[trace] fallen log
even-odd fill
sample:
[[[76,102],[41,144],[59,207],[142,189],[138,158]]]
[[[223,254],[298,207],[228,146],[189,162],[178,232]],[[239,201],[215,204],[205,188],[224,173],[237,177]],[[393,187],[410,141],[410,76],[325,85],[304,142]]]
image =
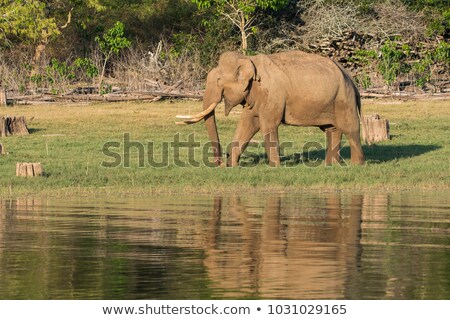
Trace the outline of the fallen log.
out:
[[[408,100],[419,100],[423,99],[430,100],[445,100],[450,99],[450,95],[444,92],[440,93],[432,93],[434,94],[426,93],[402,92],[382,93],[364,91],[360,92],[360,97],[368,99],[372,98],[379,99],[385,99]]]
[[[143,93],[138,92],[131,94],[125,94],[120,95],[116,94],[101,95],[95,94],[79,95],[73,94],[56,96],[57,99],[65,100],[78,101],[98,101],[111,102],[134,101],[156,101],[163,98],[183,98],[200,100],[204,97],[200,94],[182,93],[158,92],[141,92]]]
[[[16,176],[21,177],[34,177],[41,176],[43,175],[43,171],[41,163],[17,163],[16,166]]]

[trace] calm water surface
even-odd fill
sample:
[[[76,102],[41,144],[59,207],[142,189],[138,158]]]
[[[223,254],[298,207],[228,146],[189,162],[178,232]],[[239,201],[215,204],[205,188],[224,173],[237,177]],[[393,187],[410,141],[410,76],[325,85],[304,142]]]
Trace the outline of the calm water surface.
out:
[[[234,196],[154,196],[144,199],[110,199],[88,200],[34,199],[0,200],[0,299],[200,299],[245,298],[281,299],[450,299],[450,192],[442,192],[378,194],[318,194]]]

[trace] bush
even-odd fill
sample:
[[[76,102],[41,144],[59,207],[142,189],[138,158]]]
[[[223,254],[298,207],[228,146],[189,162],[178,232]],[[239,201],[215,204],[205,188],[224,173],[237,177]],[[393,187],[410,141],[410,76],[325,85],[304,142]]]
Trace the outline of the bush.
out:
[[[405,74],[409,72],[411,67],[405,61],[409,56],[411,50],[408,45],[404,45],[399,48],[397,43],[388,39],[380,49],[381,54],[378,63],[378,69],[383,78],[388,86],[391,86],[397,78],[401,73]]]

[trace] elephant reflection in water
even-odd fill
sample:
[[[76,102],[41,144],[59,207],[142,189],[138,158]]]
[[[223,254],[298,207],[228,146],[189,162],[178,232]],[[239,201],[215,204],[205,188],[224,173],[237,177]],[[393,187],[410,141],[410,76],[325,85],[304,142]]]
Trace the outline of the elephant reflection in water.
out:
[[[353,196],[347,209],[341,209],[341,195],[330,195],[325,199],[311,200],[311,203],[302,203],[302,209],[296,209],[296,201],[304,201],[276,196],[268,196],[263,210],[247,200],[242,200],[238,197],[225,198],[219,197],[214,198],[214,208],[212,212],[210,233],[207,237],[205,245],[207,256],[204,262],[214,287],[222,289],[226,298],[228,291],[233,298],[239,293],[244,297],[257,297],[273,299],[285,298],[294,299],[334,299],[345,298],[346,284],[357,265],[360,235],[362,196]]]

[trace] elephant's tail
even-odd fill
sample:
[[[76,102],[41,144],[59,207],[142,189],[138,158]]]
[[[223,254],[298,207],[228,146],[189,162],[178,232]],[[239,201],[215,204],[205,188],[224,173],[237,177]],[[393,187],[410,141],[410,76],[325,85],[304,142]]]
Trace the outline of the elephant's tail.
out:
[[[357,89],[355,84],[353,82],[354,90],[355,90],[356,102],[358,110],[358,115],[360,119],[361,125],[362,123],[362,128],[364,140],[367,145],[371,145],[370,141],[368,138],[368,130],[366,121],[365,121],[363,116],[362,109],[361,96],[358,89]]]

